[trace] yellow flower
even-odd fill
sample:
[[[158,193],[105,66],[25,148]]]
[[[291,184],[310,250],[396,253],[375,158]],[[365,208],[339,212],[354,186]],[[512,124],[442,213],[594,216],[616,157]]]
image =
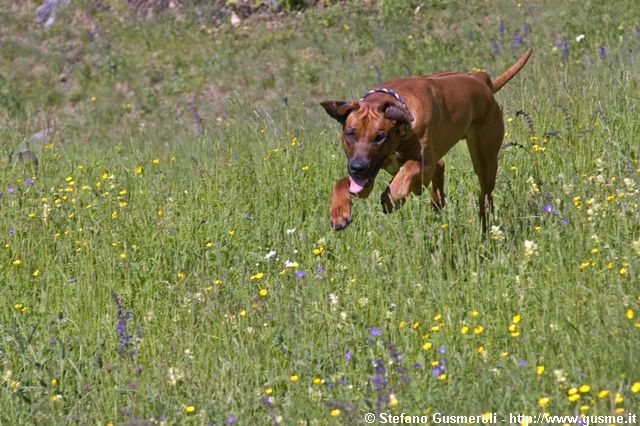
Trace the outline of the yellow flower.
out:
[[[434,321],[440,321],[442,318],[441,314],[436,314],[433,318]]]
[[[318,385],[322,383],[322,382],[321,378],[317,377],[315,379],[314,377],[313,384]]]
[[[513,333],[514,332],[517,330],[517,325],[515,324],[511,324],[508,326],[508,330]]]
[[[138,175],[143,173],[143,167],[140,165],[138,165],[135,170],[135,173],[138,174]]]
[[[269,292],[265,289],[260,289],[259,291],[259,295],[262,296],[266,296],[268,293]]]
[[[38,277],[40,275],[40,271],[36,269],[32,274],[33,277]]]
[[[183,272],[178,272],[176,275],[177,279],[182,280],[185,276]]]
[[[518,314],[516,314],[512,319],[512,323],[516,324],[520,322],[521,320],[521,316]]]
[[[291,141],[291,145],[294,146],[297,144],[297,138],[294,136]]]
[[[624,403],[624,398],[620,393],[616,392],[614,396],[614,403],[617,404],[621,404],[623,401]]]
[[[273,393],[273,389],[269,387],[265,388],[265,394],[267,395],[271,395]]]
[[[56,386],[60,383],[59,382],[56,378],[53,378],[51,381],[51,385]]]
[[[474,311],[471,312],[471,316],[473,317],[477,317],[479,316],[479,312],[474,310]]]
[[[53,394],[50,399],[52,400],[50,401],[58,401],[62,399],[62,395],[60,394]]]
[[[597,247],[593,247],[595,248],[591,249],[590,253],[593,254],[594,254],[598,253],[599,249]]]
[[[634,310],[630,308],[626,310],[625,314],[626,318],[631,319],[633,319],[635,315]]]
[[[579,387],[579,392],[582,393],[588,393],[590,390],[591,389],[589,385],[585,384],[584,384]]]
[[[585,405],[581,405],[579,408],[579,409],[581,412],[585,412],[589,410],[589,406]]]
[[[609,393],[610,393],[609,390],[601,390],[598,394],[597,396],[602,399],[608,397]]]
[[[571,388],[567,391],[567,394],[570,396],[577,394],[578,390],[577,388],[573,387]]]
[[[318,247],[313,249],[312,252],[314,255],[318,256],[323,253],[324,249],[323,245]]]
[[[546,397],[542,397],[538,399],[538,404],[540,408],[544,408],[549,404],[550,400],[550,398]]]
[[[475,335],[476,334],[480,334],[483,333],[484,329],[485,328],[481,325],[479,325],[475,327],[473,331]]]
[[[423,350],[428,350],[432,348],[432,343],[430,342],[425,342],[422,347]]]
[[[105,172],[102,173],[101,178],[102,180],[106,180],[109,176],[109,173],[105,171]]]
[[[618,272],[619,272],[619,274],[623,276],[626,275],[627,271],[627,268],[625,267],[621,268],[620,268]]]
[[[160,163],[160,159],[158,158],[151,160],[151,164],[152,162],[153,164],[158,165]]]
[[[446,373],[444,373],[438,376],[438,380],[442,381],[446,380],[447,376]]]
[[[419,328],[420,324],[419,322],[416,322],[412,323],[411,327],[413,330],[417,330]]]
[[[631,389],[632,393],[639,393],[640,391],[640,381],[636,381],[631,385]]]
[[[440,225],[441,229],[446,229],[448,228],[448,224],[447,223],[443,223]]]
[[[218,286],[222,284],[223,282],[223,281],[219,279],[215,279],[214,282],[214,284]]]
[[[189,405],[185,407],[185,412],[190,415],[194,413],[196,409],[196,407],[192,405]]]
[[[301,170],[304,171],[308,171],[310,168],[310,166],[306,165],[304,166],[303,166]]]
[[[390,394],[389,397],[389,405],[392,407],[398,406],[399,402],[396,397],[395,394]]]
[[[569,401],[573,402],[577,401],[580,397],[580,395],[578,394],[575,394],[568,396]]]
[[[254,281],[255,280],[259,280],[263,278],[265,274],[261,272],[258,272],[250,277],[250,280]]]
[[[290,381],[295,383],[296,382],[299,380],[299,376],[295,374],[292,374],[290,377]]]
[[[466,335],[468,333],[469,329],[470,328],[466,325],[463,325],[460,330],[461,334]]]
[[[340,415],[341,414],[341,410],[337,408],[332,410],[331,411],[330,413],[332,417],[336,417]]]
[[[483,353],[485,350],[483,346],[481,346],[477,348],[477,353]]]
[[[17,259],[13,261],[12,264],[15,267],[20,267],[22,265],[22,261],[19,259]]]
[[[544,373],[545,367],[544,365],[539,365],[536,367],[536,371],[537,375],[542,375]]]
[[[125,253],[121,253],[119,256],[120,259],[123,260],[127,258],[127,254]]]
[[[239,314],[240,314],[241,317],[245,317],[247,313],[245,309],[241,310]]]

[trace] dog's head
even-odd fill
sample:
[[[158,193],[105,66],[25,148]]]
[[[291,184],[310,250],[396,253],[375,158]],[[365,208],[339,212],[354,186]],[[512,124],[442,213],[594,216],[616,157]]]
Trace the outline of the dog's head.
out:
[[[320,103],[328,114],[342,124],[342,144],[348,159],[348,171],[350,183],[350,193],[355,194],[372,185],[376,176],[386,159],[396,153],[403,127],[413,121],[413,117],[407,109],[394,100],[389,100],[382,96],[376,100],[372,97],[365,102],[351,101],[328,101]]]

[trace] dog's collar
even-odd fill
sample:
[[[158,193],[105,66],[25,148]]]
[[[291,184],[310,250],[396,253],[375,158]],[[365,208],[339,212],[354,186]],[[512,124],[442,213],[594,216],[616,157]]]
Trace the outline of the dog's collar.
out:
[[[394,91],[390,89],[384,88],[374,88],[366,93],[365,95],[360,98],[360,101],[362,101],[367,97],[372,94],[377,93],[385,93],[390,95],[397,99],[400,103],[403,108],[407,110],[407,106],[406,103],[402,97],[397,93]]]

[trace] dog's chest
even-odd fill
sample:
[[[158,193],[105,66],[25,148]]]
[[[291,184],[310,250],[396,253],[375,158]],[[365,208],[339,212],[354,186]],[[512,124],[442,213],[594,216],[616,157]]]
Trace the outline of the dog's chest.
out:
[[[401,166],[401,154],[396,151],[393,155],[389,156],[384,162],[383,167],[389,174],[395,175],[399,170]]]

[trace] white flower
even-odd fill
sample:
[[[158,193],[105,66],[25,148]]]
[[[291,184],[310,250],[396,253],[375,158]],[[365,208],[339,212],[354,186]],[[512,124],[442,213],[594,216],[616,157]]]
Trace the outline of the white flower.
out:
[[[361,297],[359,300],[359,305],[363,307],[367,305],[369,301],[369,299],[365,297]]]
[[[290,234],[288,235],[295,233],[296,229],[297,228],[290,228],[286,230],[286,234]]]
[[[287,259],[285,262],[285,267],[288,268],[296,268],[300,265],[297,262],[293,261],[291,261]]]
[[[577,41],[575,42],[579,42],[582,41],[585,37],[585,35],[583,34],[579,34],[581,35],[576,36],[575,40]]]
[[[503,241],[505,238],[504,233],[500,228],[499,226],[493,225],[492,225],[490,229],[490,236],[492,240],[499,241]]]
[[[272,250],[271,250],[263,257],[268,260],[276,256],[276,251]]]
[[[527,256],[532,256],[532,255],[536,254],[537,249],[537,245],[534,241],[530,240],[525,240],[524,243],[524,255]]]
[[[332,294],[329,294],[330,303],[333,305],[337,305],[339,301],[339,300],[338,296],[334,293],[330,293]]]

